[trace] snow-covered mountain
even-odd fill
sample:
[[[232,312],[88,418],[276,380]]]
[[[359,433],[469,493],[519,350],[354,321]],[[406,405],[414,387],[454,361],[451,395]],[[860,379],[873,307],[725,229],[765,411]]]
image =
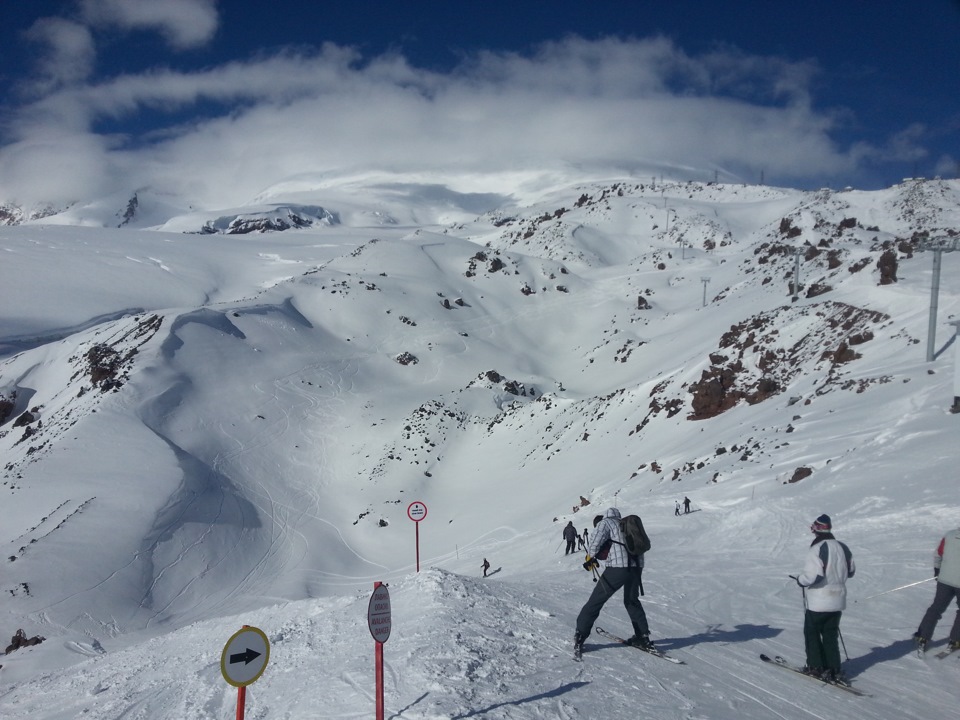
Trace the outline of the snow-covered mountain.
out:
[[[819,191],[621,178],[547,187],[451,187],[422,178],[347,184],[299,178],[270,189],[244,208],[202,209],[145,191],[72,207],[41,220],[7,210],[17,224],[0,228],[0,446],[1,632],[47,638],[0,659],[0,717],[211,718],[229,714],[233,695],[218,671],[221,646],[243,623],[263,628],[272,643],[270,667],[249,692],[251,717],[353,717],[370,711],[373,679],[365,611],[374,580],[391,583],[395,629],[386,647],[388,712],[394,717],[892,718],[948,716],[960,698],[957,663],[912,658],[909,638],[932,596],[932,583],[870,597],[929,576],[933,549],[944,531],[960,523],[956,463],[955,364],[951,322],[960,312],[960,255],[943,252],[932,362],[926,360],[934,243],[953,244],[960,217],[960,182],[912,180],[880,192]],[[583,666],[569,662],[573,621],[591,589],[590,575],[557,548],[567,520],[586,528],[595,512],[612,505],[641,514],[654,541],[643,579],[654,640],[688,664],[677,667],[591,637]],[[826,511],[859,566],[843,626],[849,674],[873,698],[855,699],[758,663],[760,651],[802,661],[802,602],[794,582],[813,518]],[[430,509],[420,526],[420,574],[407,506],[418,499]],[[626,633],[627,617],[615,597],[599,624]],[[686,495],[700,512],[677,519],[673,505]],[[484,556],[498,572],[478,579]]]

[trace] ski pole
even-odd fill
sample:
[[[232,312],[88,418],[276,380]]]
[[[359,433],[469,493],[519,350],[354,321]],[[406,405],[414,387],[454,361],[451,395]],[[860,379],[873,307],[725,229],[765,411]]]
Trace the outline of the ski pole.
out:
[[[798,576],[792,575],[787,575],[792,579],[797,582],[797,584],[801,587],[803,598],[803,602],[805,610],[808,609],[807,603],[806,592],[806,587],[799,584]]]
[[[846,660],[849,661],[850,659],[843,638],[842,633],[838,626],[838,635],[839,639],[844,651],[844,655],[846,656]]]
[[[854,602],[858,602],[861,600],[868,600],[883,595],[917,585],[936,579],[936,577],[931,577],[923,580],[911,583],[878,593],[867,597],[854,600]]]

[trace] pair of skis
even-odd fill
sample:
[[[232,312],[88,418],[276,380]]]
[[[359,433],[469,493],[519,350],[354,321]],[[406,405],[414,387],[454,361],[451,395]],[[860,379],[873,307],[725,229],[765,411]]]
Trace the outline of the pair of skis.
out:
[[[685,664],[683,661],[668,655],[653,646],[646,648],[628,644],[626,640],[607,631],[599,627],[595,627],[594,630],[597,634],[615,642],[623,644],[675,664],[681,665]],[[575,647],[574,656],[575,661],[582,661],[582,647]]]
[[[937,659],[943,659],[947,657],[960,650],[960,647],[951,648],[949,647],[944,650],[937,653],[933,656]],[[921,646],[917,650],[917,654],[922,660],[925,656],[925,648]]]
[[[870,696],[865,693],[845,682],[829,681],[819,677],[805,673],[801,668],[789,664],[785,659],[780,656],[771,657],[761,653],[760,659],[765,662],[775,666],[805,677],[825,685],[829,685],[840,689],[857,696],[866,697]]]

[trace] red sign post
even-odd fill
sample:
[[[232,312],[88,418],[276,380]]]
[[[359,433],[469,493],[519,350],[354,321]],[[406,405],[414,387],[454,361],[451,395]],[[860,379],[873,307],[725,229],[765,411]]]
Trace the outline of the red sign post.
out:
[[[224,678],[230,685],[237,687],[238,693],[236,715],[237,720],[243,720],[245,713],[246,686],[256,681],[263,673],[269,658],[269,641],[264,632],[258,628],[244,625],[242,629],[234,634],[228,641],[222,652],[221,661],[221,671]]]
[[[368,627],[375,642],[376,696],[376,720],[384,720],[383,658],[383,645],[390,636],[391,628],[391,609],[389,593],[386,585],[375,581],[374,590],[371,596],[368,607]]]
[[[418,573],[420,569],[419,556],[419,523],[427,516],[427,508],[425,504],[419,501],[414,501],[408,506],[407,513],[409,518],[415,523],[416,531],[416,569]]]

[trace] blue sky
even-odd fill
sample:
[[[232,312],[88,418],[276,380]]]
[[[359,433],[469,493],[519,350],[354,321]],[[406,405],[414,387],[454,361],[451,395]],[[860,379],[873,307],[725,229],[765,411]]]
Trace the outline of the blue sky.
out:
[[[84,193],[124,191],[129,185],[192,192],[204,203],[242,202],[272,183],[305,173],[420,172],[476,178],[499,172],[571,168],[644,174],[673,165],[692,175],[800,187],[838,186],[883,187],[912,174],[957,176],[960,120],[960,3],[953,0],[834,2],[526,2],[251,2],[216,0],[33,0],[4,3],[0,35],[0,199],[66,201]]]

